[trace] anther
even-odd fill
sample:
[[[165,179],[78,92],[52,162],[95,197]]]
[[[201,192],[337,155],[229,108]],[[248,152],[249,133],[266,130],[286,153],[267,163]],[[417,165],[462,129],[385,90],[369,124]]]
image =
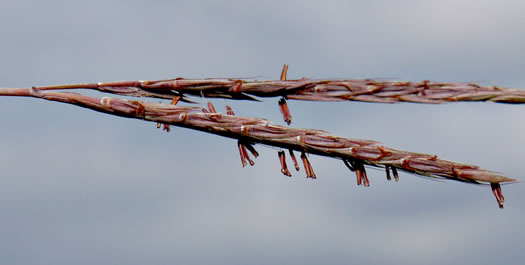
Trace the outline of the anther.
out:
[[[308,160],[306,155],[305,152],[302,152],[301,154],[301,158],[303,162],[303,164],[305,168],[306,173],[306,177],[309,178],[316,179],[316,176],[310,163]]]
[[[212,103],[211,102],[207,102],[209,103],[207,104],[209,109],[209,112],[212,113],[216,113],[216,111]]]
[[[253,160],[251,160],[248,154],[247,148],[245,147],[249,147],[248,148],[256,158],[258,155],[258,154],[252,146],[246,145],[240,141],[238,141],[238,146],[240,154],[241,160],[243,167],[247,165],[246,160],[248,161],[251,166],[252,166],[255,164]]]
[[[281,172],[285,175],[289,177],[291,177],[292,176],[290,172],[287,167],[286,163],[285,152],[283,151],[279,151],[278,154],[281,166]]]
[[[252,153],[252,154],[256,159],[259,155],[259,154],[255,149],[251,143],[248,143],[243,141],[241,144]]]
[[[395,167],[391,167],[392,172],[395,180],[397,183],[399,180],[399,176],[396,168]]]
[[[497,200],[499,208],[503,208],[504,198],[502,194],[501,187],[499,184],[500,183],[491,183],[491,188],[493,193]]]
[[[390,172],[390,168],[387,164],[385,167],[386,175],[387,180],[390,181],[391,179]]]
[[[235,115],[231,107],[227,105],[226,104],[227,114],[230,115]]]
[[[244,152],[246,151],[243,146],[242,146],[240,142],[238,142],[238,147],[240,155],[242,166],[243,167],[245,167],[247,165],[246,158],[247,154]]]
[[[283,97],[279,100],[279,104],[280,110],[283,116],[284,121],[289,125],[291,124],[292,118],[292,117],[289,110],[288,106],[284,97]]]
[[[293,150],[291,149],[289,149],[289,153],[293,161],[296,171],[299,171],[300,169],[299,165],[294,154]]]
[[[358,186],[362,184],[362,173],[360,169],[358,168],[354,171],[356,172],[357,184]]]
[[[370,185],[369,180],[368,180],[366,171],[364,166],[361,163],[362,174],[363,180],[363,184],[365,187],[369,187]]]
[[[352,166],[348,168],[353,168],[356,174],[357,181],[357,185],[361,185],[362,184],[367,187],[369,186],[369,181],[367,177],[366,171],[364,166],[363,163],[355,161],[350,161],[351,165]],[[349,166],[348,164],[347,167]]]
[[[287,80],[287,75],[288,65],[286,64],[284,64],[281,74],[280,80]]]

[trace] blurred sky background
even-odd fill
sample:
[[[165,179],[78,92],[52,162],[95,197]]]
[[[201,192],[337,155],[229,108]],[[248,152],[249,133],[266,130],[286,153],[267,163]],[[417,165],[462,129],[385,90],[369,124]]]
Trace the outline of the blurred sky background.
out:
[[[170,134],[156,129],[154,123],[115,117],[73,106],[30,98],[0,97],[0,264],[523,264],[525,235],[525,196],[523,184],[504,185],[505,209],[500,210],[489,188],[448,181],[438,182],[402,173],[400,182],[387,182],[383,171],[368,170],[371,187],[356,186],[355,176],[338,160],[310,155],[318,180],[305,179],[304,169],[288,178],[281,174],[276,149],[256,146],[261,154],[254,167],[241,168],[235,141],[175,127]],[[417,1],[308,1],[234,1],[4,1],[0,1],[0,87],[20,87],[85,82],[128,80],[150,80],[180,77],[252,77],[277,80],[284,62],[291,66],[287,78],[380,78],[418,81],[469,82],[525,89],[525,28],[523,24],[525,1],[453,0]],[[323,129],[339,136],[377,140],[391,147],[432,154],[459,162],[477,165],[524,181],[525,135],[525,106],[484,103],[459,103],[440,105],[409,104],[329,103],[289,101],[294,127]],[[211,100],[219,111],[228,103],[238,115],[265,117],[283,125],[276,98],[257,103],[220,100]],[[196,97],[197,104],[208,102]]]

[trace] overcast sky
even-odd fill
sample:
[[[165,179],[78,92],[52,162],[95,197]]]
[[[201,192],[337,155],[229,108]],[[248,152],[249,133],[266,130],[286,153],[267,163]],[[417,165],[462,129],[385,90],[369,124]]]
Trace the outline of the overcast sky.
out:
[[[282,175],[275,149],[257,146],[260,155],[254,167],[241,168],[237,147],[233,140],[174,127],[170,134],[156,129],[153,123],[115,117],[68,105],[29,98],[0,98],[0,264],[461,264],[522,264],[525,257],[525,194],[523,184],[504,185],[505,209],[500,210],[489,188],[448,181],[438,182],[402,173],[400,182],[387,182],[383,171],[368,170],[371,188],[357,187],[355,177],[340,161],[310,155],[318,180],[305,179],[303,170],[288,178]],[[84,82],[128,80],[150,80],[179,77],[252,77],[277,80],[283,63],[290,64],[288,78],[380,78],[415,81],[472,82],[525,89],[525,29],[523,25],[524,1],[455,0],[407,1],[287,1],[235,1],[5,1],[0,1],[0,87],[19,87]],[[525,106],[483,103],[459,103],[429,106],[418,104],[321,103],[289,101],[294,127],[323,129],[339,136],[377,140],[391,147],[437,155],[446,159],[480,166],[523,181],[525,150]],[[283,125],[275,98],[256,103],[212,100],[218,110],[230,104],[238,115],[265,117]]]

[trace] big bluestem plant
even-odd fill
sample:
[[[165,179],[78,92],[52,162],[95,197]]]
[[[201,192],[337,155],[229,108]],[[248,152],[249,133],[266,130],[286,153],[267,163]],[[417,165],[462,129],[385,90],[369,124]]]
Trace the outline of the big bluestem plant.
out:
[[[481,86],[469,83],[437,83],[428,81],[416,82],[402,82],[365,80],[287,80],[286,75],[288,66],[284,65],[280,80],[203,79],[176,79],[152,81],[128,81],[92,83],[23,88],[0,88],[0,96],[34,97],[52,101],[67,103],[113,115],[155,122],[166,131],[170,131],[170,125],[193,129],[237,140],[241,162],[243,167],[249,164],[253,166],[254,162],[250,156],[259,157],[254,145],[259,144],[277,147],[281,149],[278,153],[282,173],[287,176],[291,176],[286,157],[286,149],[296,170],[300,168],[294,152],[299,153],[307,178],[315,179],[316,175],[308,158],[309,153],[339,159],[356,175],[358,185],[370,186],[370,182],[364,166],[384,168],[388,181],[393,176],[395,180],[399,180],[398,170],[431,178],[441,178],[470,183],[490,186],[500,208],[503,208],[504,199],[500,184],[517,182],[517,180],[478,167],[440,159],[436,156],[399,150],[386,147],[375,141],[345,138],[332,135],[324,131],[311,129],[300,129],[277,125],[266,119],[249,117],[235,116],[233,110],[227,106],[225,113],[219,113],[210,102],[206,108],[183,106],[176,105],[180,101],[191,102],[187,96],[195,96],[244,100],[256,100],[261,97],[279,97],[279,105],[284,121],[290,125],[292,118],[286,102],[287,99],[320,101],[362,101],[382,103],[408,102],[425,103],[437,103],[463,101],[489,101],[507,103],[525,103],[525,90]],[[147,102],[109,97],[97,98],[70,92],[57,92],[57,90],[91,89],[113,94],[140,97],[171,99],[171,104]]]

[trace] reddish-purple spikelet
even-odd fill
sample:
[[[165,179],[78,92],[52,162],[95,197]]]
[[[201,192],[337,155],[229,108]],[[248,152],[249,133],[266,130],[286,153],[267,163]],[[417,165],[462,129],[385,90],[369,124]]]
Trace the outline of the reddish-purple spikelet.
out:
[[[306,135],[304,138],[304,142],[307,144],[314,146],[324,147],[329,148],[343,148],[350,147],[351,143],[347,141],[340,141],[342,140],[335,138],[337,137],[322,135]]]

